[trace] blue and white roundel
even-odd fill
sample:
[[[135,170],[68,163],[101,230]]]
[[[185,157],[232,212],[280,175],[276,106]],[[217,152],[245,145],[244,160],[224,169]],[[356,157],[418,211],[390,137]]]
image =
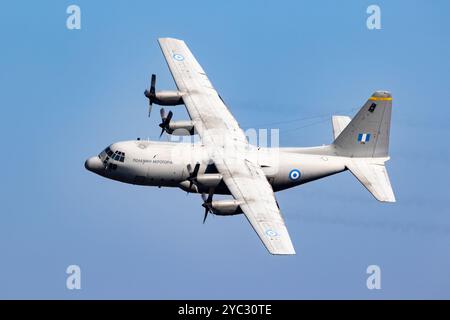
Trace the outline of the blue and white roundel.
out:
[[[268,231],[267,229],[265,233],[269,236],[272,237],[274,237],[278,236],[278,233],[275,231],[270,229]]]
[[[180,54],[173,54],[173,59],[178,61],[182,61],[184,60],[184,56],[183,56]]]
[[[296,169],[294,169],[290,171],[289,175],[289,179],[293,181],[295,181],[299,179],[301,175],[300,171]]]

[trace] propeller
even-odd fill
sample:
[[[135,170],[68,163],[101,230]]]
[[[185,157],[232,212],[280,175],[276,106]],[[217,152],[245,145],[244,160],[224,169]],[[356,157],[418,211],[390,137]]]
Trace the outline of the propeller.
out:
[[[205,209],[204,219],[203,220],[203,224],[205,223],[208,213],[212,212],[211,205],[214,192],[215,191],[211,188],[209,191],[208,197],[203,193],[202,192],[202,197],[203,201],[204,201],[202,205]]]
[[[156,76],[155,74],[152,74],[151,79],[151,85],[149,89],[144,91],[144,95],[149,99],[149,109],[148,116],[150,117],[151,112],[152,108],[152,105],[155,100],[156,94],[155,94]]]
[[[196,164],[193,171],[192,168],[192,167],[189,163],[187,167],[190,175],[188,175],[190,176],[186,179],[190,182],[189,187],[190,190],[195,181],[199,171],[200,167],[200,163],[196,163]]]
[[[173,116],[173,112],[171,110],[166,117],[164,108],[161,108],[160,112],[161,118],[161,122],[158,126],[162,129],[159,138],[160,136],[160,139],[164,132],[165,131],[170,132],[168,131],[170,122]]]

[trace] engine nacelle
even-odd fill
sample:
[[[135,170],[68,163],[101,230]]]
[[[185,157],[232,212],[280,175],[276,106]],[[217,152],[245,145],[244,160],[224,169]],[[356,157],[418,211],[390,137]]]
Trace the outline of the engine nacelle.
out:
[[[205,174],[201,174],[197,175],[196,180],[197,183],[204,187],[213,188],[217,187],[222,180],[223,176],[221,174],[217,173],[218,174],[212,173],[209,173]]]
[[[226,216],[235,215],[243,213],[243,211],[241,210],[239,201],[238,201],[234,199],[229,199],[225,200],[222,200],[212,201],[209,207],[214,215]]]
[[[195,179],[195,183],[191,183],[189,180],[185,180],[179,183],[179,187],[183,190],[187,192],[202,193],[208,193],[210,188],[215,188],[219,185],[222,180],[222,174],[210,174],[198,174]]]
[[[177,105],[184,104],[182,97],[182,93],[178,91],[157,91],[154,95],[153,102],[159,105],[168,106],[173,106]]]
[[[173,121],[169,122],[168,126],[165,130],[167,133],[178,136],[185,136],[197,134],[196,133],[193,123],[189,120],[185,120],[187,121]]]

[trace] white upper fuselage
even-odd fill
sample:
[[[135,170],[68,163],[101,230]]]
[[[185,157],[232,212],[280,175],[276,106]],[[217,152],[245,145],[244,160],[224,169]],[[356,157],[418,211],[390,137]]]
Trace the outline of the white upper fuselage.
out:
[[[90,158],[86,163],[86,168],[104,177],[126,183],[153,186],[170,187],[179,187],[186,191],[193,192],[207,192],[208,188],[202,188],[201,184],[193,185],[189,190],[188,171],[188,165],[194,166],[197,162],[201,164],[199,174],[208,173],[218,173],[213,164],[208,163],[208,153],[205,146],[200,143],[184,143],[149,141],[136,140],[114,143],[97,157]],[[310,154],[304,154],[281,148],[260,148],[249,145],[246,154],[247,158],[254,160],[260,165],[273,189],[277,191],[289,188],[330,175],[340,172],[345,170],[345,161],[342,157]],[[216,189],[215,193],[224,194],[230,194],[225,185],[221,184]],[[124,154],[123,159],[118,156],[119,152]]]

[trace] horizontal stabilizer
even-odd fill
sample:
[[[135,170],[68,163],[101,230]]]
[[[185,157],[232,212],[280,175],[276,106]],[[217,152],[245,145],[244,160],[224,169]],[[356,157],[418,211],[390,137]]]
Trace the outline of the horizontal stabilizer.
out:
[[[335,115],[333,116],[332,117],[332,122],[334,139],[336,139],[345,128],[350,123],[351,119],[350,117],[346,116],[339,116]]]
[[[396,201],[387,172],[384,162],[375,162],[374,159],[350,159],[346,166],[352,173],[367,189],[377,200],[384,202],[394,202]]]

